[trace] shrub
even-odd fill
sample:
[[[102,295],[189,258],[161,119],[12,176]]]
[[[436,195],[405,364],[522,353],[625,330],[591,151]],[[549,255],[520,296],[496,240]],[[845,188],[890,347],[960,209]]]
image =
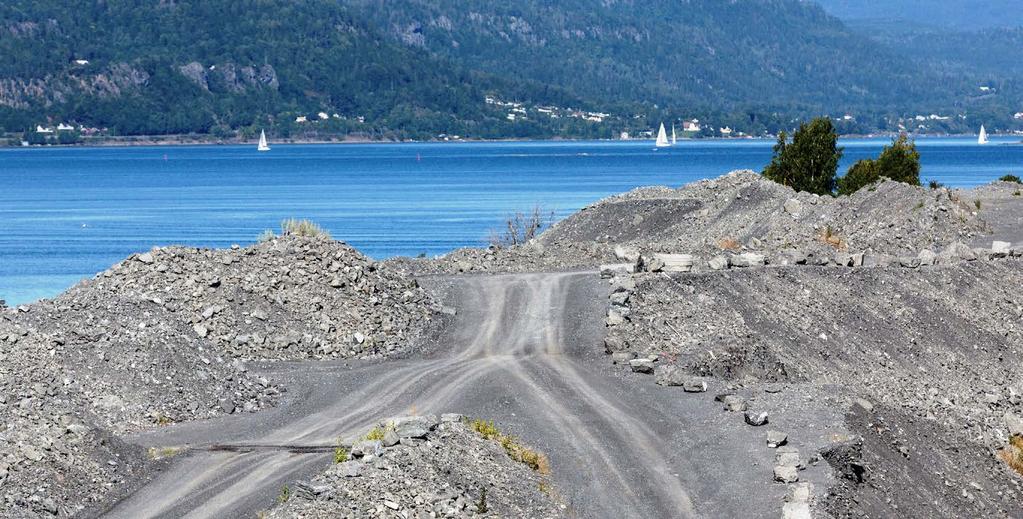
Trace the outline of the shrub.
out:
[[[999,178],[1000,181],[1021,184],[1023,184],[1023,180],[1021,180],[1018,176],[1011,174],[1007,174]]]
[[[282,486],[280,493],[278,497],[278,502],[283,503],[287,502],[291,496],[291,492],[289,486],[286,484]]]
[[[266,229],[257,236],[257,242],[262,243],[270,241],[276,238],[276,234],[270,229]]]
[[[890,146],[885,146],[881,154],[876,160],[864,159],[855,163],[843,177],[837,181],[838,195],[849,195],[864,187],[879,181],[882,177],[916,186],[920,185],[919,175],[920,171],[919,153],[915,147],[915,143],[903,134],[893,140]],[[931,188],[935,189],[941,185],[931,180]]]
[[[497,247],[512,246],[525,243],[531,240],[552,224],[555,216],[553,211],[548,212],[541,205],[535,205],[529,214],[518,212],[506,218],[501,231],[492,230],[489,239],[490,244]]]
[[[980,199],[975,199],[974,204],[976,208],[979,211],[981,209],[982,205],[982,203]]]
[[[835,188],[837,167],[842,154],[842,149],[837,147],[837,134],[830,119],[826,118],[817,118],[808,123],[801,124],[794,134],[791,143],[787,141],[787,135],[784,131],[779,134],[772,161],[763,171],[764,177],[799,191],[804,191],[822,195],[832,194]]]
[[[873,184],[881,179],[880,170],[876,161],[869,159],[863,159],[854,164],[844,176],[837,181],[838,195],[850,195],[865,186]]]
[[[928,185],[930,189],[935,190],[944,187],[944,185],[937,181],[932,179],[933,180],[929,180]]]
[[[885,147],[876,162],[881,176],[886,177],[892,180],[918,186],[920,185],[919,173],[921,168],[920,163],[920,155],[915,146],[915,142],[910,140],[905,134],[900,134],[890,145]]]
[[[526,465],[535,471],[545,475],[550,474],[550,464],[548,459],[544,454],[520,444],[514,436],[502,434],[492,421],[476,420],[470,422],[470,427],[485,439],[495,441],[500,444],[510,458]]]
[[[331,238],[330,233],[311,221],[304,219],[300,220],[296,219],[287,219],[282,221],[281,226],[282,235],[289,236],[314,237],[318,237]]]
[[[337,445],[334,451],[334,463],[337,464],[342,463],[348,460],[350,452],[342,443],[341,437],[337,439]]]

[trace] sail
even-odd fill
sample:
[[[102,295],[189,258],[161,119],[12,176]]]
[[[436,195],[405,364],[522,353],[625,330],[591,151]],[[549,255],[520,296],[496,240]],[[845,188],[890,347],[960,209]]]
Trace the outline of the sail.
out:
[[[985,144],[989,143],[987,133],[985,127],[982,125],[980,129],[980,133],[978,139],[978,143],[981,144]]]
[[[659,129],[655,145],[657,147],[666,147],[670,146],[667,137],[665,127],[661,122]]]
[[[260,151],[269,151],[270,149],[267,142],[265,131],[261,130],[261,134],[257,150]]]
[[[675,128],[673,123],[672,128],[672,137],[671,141],[672,145],[673,145],[677,144],[677,140]]]

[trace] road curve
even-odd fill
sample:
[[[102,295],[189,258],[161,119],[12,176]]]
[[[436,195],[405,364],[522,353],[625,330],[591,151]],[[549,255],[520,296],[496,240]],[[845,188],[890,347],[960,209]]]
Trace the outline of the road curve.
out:
[[[248,517],[270,506],[281,485],[309,477],[329,464],[328,448],[340,437],[353,437],[384,418],[403,414],[455,412],[492,419],[550,455],[555,480],[575,516],[584,517],[644,517],[747,516],[751,502],[775,507],[776,492],[749,492],[735,497],[734,491],[756,485],[756,476],[747,476],[750,460],[743,456],[744,436],[711,440],[729,446],[731,455],[704,451],[707,441],[689,431],[722,413],[713,403],[681,404],[678,395],[615,374],[599,352],[607,289],[592,272],[465,277],[452,279],[451,302],[458,311],[453,323],[423,356],[353,368],[337,362],[279,364],[266,369],[289,386],[290,401],[274,410],[164,428],[128,439],[146,446],[186,445],[191,449],[153,479],[104,513],[104,518],[187,517],[203,518]],[[704,504],[694,506],[694,492]]]

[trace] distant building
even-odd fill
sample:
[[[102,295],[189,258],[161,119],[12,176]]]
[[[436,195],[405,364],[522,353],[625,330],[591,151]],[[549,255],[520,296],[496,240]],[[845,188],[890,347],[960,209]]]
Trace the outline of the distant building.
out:
[[[515,121],[517,117],[515,113],[508,113],[506,117],[508,121]]]
[[[295,120],[296,123],[303,123],[307,122],[307,117],[305,116],[297,116]]]
[[[620,133],[620,140],[628,140],[630,139],[630,135],[628,132],[624,132],[624,131]]]
[[[325,120],[329,119],[329,115],[325,112],[319,112],[318,115],[319,119],[324,120]]]
[[[1023,112],[1019,112],[1015,114],[1014,115],[1014,119],[1021,120],[1023,120]]]
[[[719,131],[722,136],[727,137],[731,135],[733,131],[731,128],[726,126],[727,127],[720,128]]]
[[[36,133],[43,134],[51,134],[55,131],[51,128],[47,127],[45,128],[40,125],[37,125],[36,132]]]
[[[74,60],[75,65],[84,66],[89,64],[89,62],[88,60],[80,59],[76,59],[78,60]]]
[[[72,125],[68,125],[63,123],[59,123],[57,127],[58,132],[59,131],[74,131],[74,127]]]
[[[992,90],[991,87],[987,86],[980,86],[979,89],[983,92],[988,92]]]
[[[697,118],[692,120],[683,122],[683,131],[691,133],[697,133],[701,131],[701,127]]]

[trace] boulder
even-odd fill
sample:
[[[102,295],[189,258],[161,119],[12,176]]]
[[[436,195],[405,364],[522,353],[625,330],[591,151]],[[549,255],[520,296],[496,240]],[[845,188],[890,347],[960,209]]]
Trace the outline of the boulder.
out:
[[[1012,249],[1012,245],[1010,242],[1000,241],[993,241],[991,246],[991,250],[993,253],[1000,254],[1004,257],[1010,254],[1010,252]]]
[[[629,361],[629,364],[633,372],[645,374],[652,374],[654,371],[654,361],[647,358],[643,358],[639,359],[634,359]]]
[[[706,392],[708,387],[706,382],[703,378],[697,377],[692,377],[685,379],[682,385],[684,391],[688,393],[693,393]]]
[[[639,251],[634,248],[621,245],[616,245],[614,248],[614,255],[619,260],[631,263],[635,263],[639,259],[640,255]]]
[[[730,394],[728,395],[723,395],[718,398],[724,405],[724,409],[731,412],[743,412],[747,410],[746,399],[738,395]]]
[[[797,199],[789,199],[784,203],[783,208],[785,212],[796,217],[800,215],[802,211],[802,202]]]
[[[695,263],[695,256],[688,254],[654,254],[654,260],[658,260],[661,264],[661,270],[668,272],[688,272],[692,270]]]
[[[373,456],[380,456],[385,452],[383,448],[383,442],[380,440],[362,440],[354,443],[351,449],[351,455],[356,458],[372,455]]]
[[[731,260],[731,264],[736,267],[753,267],[762,266],[766,263],[766,259],[763,254],[753,253],[750,252],[732,256]]]
[[[384,434],[382,441],[382,445],[385,447],[392,447],[400,442],[400,438],[394,430],[388,429]]]
[[[600,274],[601,278],[608,279],[614,278],[616,275],[629,274],[634,271],[634,263],[622,263],[620,264],[605,264],[600,266]]]
[[[443,423],[454,423],[461,422],[464,418],[463,414],[453,413],[445,413],[440,416],[440,421]]]
[[[425,438],[433,428],[435,428],[439,421],[431,415],[429,416],[409,416],[396,418],[391,420],[390,424],[397,436],[402,439],[409,438]]]
[[[774,480],[779,482],[788,483],[796,483],[799,479],[798,469],[794,467],[784,466],[776,466],[774,469]]]
[[[665,366],[660,366],[655,369],[656,384],[664,386],[682,386],[684,383],[687,376],[684,370],[677,366],[673,365],[663,365]]]
[[[744,414],[744,419],[747,424],[753,426],[763,426],[769,422],[769,417],[767,412],[756,412],[747,410]]]
[[[628,351],[619,351],[612,354],[612,360],[613,364],[628,364],[632,360],[636,358],[636,353]]]
[[[723,255],[719,255],[709,260],[708,265],[711,270],[727,270],[730,266],[730,261],[728,257]]]
[[[773,448],[777,448],[786,444],[788,438],[786,433],[779,431],[772,430],[767,432],[766,439],[768,447]]]

